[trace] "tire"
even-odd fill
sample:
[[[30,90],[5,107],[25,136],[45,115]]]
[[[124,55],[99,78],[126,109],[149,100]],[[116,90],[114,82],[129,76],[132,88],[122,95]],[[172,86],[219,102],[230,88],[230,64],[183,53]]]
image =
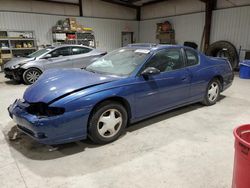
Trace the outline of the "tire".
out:
[[[39,69],[35,68],[30,68],[26,70],[25,70],[23,74],[23,79],[26,85],[27,84],[29,85],[34,83],[39,77],[42,73]]]
[[[218,100],[220,96],[221,88],[221,84],[219,80],[218,79],[214,79],[210,81],[207,87],[205,97],[204,95],[204,99],[202,103],[207,106],[210,106],[215,104]]]
[[[228,58],[229,61],[233,69],[237,68],[238,66],[239,61],[239,57],[236,49],[234,45],[231,43],[227,41],[218,41],[216,42],[211,44],[208,48],[206,52],[206,55],[216,57],[224,57]]]
[[[128,121],[128,117],[126,109],[119,103],[111,101],[106,101],[102,103],[96,108],[95,108],[90,118],[88,128],[88,135],[89,137],[94,143],[99,144],[106,144],[114,141],[120,137],[120,136],[123,132],[126,126]]]

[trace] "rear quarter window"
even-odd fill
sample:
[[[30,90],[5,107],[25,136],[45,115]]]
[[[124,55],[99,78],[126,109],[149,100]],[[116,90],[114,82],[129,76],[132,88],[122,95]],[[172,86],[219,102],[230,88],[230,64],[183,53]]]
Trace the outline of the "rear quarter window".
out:
[[[185,49],[187,62],[187,66],[191,66],[199,64],[199,58],[198,53],[194,51],[189,49]]]
[[[73,55],[75,55],[87,53],[93,50],[89,49],[91,48],[79,47],[72,47],[72,51]]]

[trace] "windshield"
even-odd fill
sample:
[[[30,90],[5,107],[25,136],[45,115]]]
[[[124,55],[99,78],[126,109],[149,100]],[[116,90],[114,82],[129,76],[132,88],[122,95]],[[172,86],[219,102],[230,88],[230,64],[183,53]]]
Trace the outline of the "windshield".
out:
[[[43,49],[36,51],[32,53],[27,56],[29,58],[35,58],[40,56],[52,50],[48,48],[44,48],[46,49]]]
[[[129,75],[139,66],[144,62],[150,51],[146,49],[129,49],[123,48],[114,51],[106,55],[94,62],[88,66],[86,68],[87,71],[96,72],[106,74],[116,75],[125,76]]]

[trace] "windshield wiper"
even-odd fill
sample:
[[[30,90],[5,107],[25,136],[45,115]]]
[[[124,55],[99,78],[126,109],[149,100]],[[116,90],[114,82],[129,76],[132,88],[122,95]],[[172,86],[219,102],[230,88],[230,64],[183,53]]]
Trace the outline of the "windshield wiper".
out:
[[[89,72],[96,73],[95,71],[91,69],[87,69],[87,67],[86,67],[82,68],[82,69]]]
[[[90,69],[87,70],[88,69],[84,69],[90,72],[95,73],[96,73],[94,70]]]

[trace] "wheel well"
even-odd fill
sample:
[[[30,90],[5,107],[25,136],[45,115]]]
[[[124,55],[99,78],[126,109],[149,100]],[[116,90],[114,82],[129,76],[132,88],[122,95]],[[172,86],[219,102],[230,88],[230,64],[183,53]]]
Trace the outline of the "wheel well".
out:
[[[128,115],[128,123],[131,117],[131,109],[130,105],[127,100],[121,97],[110,97],[105,99],[104,99],[100,101],[96,104],[95,105],[92,110],[90,114],[89,119],[91,118],[94,112],[94,110],[104,102],[109,101],[117,102],[124,106],[127,111]]]
[[[22,81],[26,83],[26,84],[30,84],[28,83],[27,82],[25,76],[26,71],[31,70],[29,69],[34,69],[38,71],[39,73],[40,71],[40,75],[44,72],[39,69],[40,68],[34,67],[28,67],[30,68],[22,69],[22,71],[20,76],[22,80]]]
[[[220,75],[215,76],[213,79],[218,79],[221,85],[221,90],[223,90],[223,83],[224,81],[222,76]]]
[[[22,76],[21,74],[22,79],[24,79],[24,75],[25,71],[29,70],[30,69],[34,69],[38,70],[42,75],[43,71],[42,72],[39,68],[35,67],[28,67],[30,68],[22,69]]]
[[[42,74],[43,70],[42,72],[39,68],[35,67],[31,67],[24,69],[24,73],[26,70],[32,69],[35,69],[41,72]]]

